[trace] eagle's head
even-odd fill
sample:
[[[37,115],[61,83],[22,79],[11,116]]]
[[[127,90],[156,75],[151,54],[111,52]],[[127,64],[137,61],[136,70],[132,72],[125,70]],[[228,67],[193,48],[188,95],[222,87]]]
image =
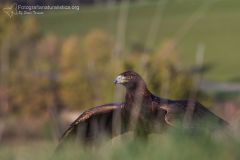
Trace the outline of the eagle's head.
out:
[[[135,89],[141,86],[143,87],[144,86],[145,88],[145,83],[141,76],[137,73],[133,71],[126,71],[118,75],[114,81],[115,84],[120,84],[124,85],[127,89]]]

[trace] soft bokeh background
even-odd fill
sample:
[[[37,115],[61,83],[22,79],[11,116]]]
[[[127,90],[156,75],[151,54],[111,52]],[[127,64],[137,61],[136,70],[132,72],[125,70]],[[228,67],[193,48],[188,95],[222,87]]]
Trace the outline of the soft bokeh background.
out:
[[[230,122],[233,137],[226,139],[211,139],[205,136],[189,139],[185,134],[172,132],[159,137],[154,137],[144,149],[142,142],[128,142],[119,144],[121,140],[114,140],[113,148],[109,148],[110,142],[99,151],[94,152],[84,151],[76,153],[89,159],[97,158],[106,159],[135,159],[148,159],[147,155],[151,155],[152,159],[165,158],[179,159],[178,155],[181,154],[182,158],[199,159],[205,153],[209,159],[240,159],[235,149],[240,147],[239,143],[240,91],[240,53],[240,0],[137,0],[127,1],[101,0],[85,1],[81,0],[52,2],[28,1],[5,1],[0,2],[1,13],[0,18],[0,159],[33,159],[36,149],[40,159],[45,159],[50,156],[60,135],[69,123],[85,109],[114,101],[118,102],[124,100],[124,87],[114,85],[113,80],[118,74],[126,70],[135,70],[143,76],[152,92],[156,95],[173,99],[179,99],[192,98],[197,99],[215,113]],[[41,15],[14,15],[10,18],[5,12],[4,8],[11,6],[15,3],[25,5],[78,5],[80,10],[58,10],[46,11]],[[109,150],[109,154],[102,154],[105,150]],[[69,151],[65,155],[70,156]]]

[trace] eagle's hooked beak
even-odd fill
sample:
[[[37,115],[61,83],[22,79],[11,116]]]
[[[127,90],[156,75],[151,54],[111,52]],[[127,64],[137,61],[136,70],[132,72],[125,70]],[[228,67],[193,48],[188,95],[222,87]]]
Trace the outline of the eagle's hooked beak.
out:
[[[119,77],[118,75],[114,81],[115,84],[123,84],[123,83],[127,82],[127,81],[126,77],[125,77],[121,75],[119,75]]]

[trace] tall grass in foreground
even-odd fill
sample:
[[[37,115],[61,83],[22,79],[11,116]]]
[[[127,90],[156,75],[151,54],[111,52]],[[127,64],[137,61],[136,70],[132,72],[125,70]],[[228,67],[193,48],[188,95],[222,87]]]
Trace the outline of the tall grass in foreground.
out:
[[[120,159],[129,160],[135,159],[139,160],[172,159],[184,160],[189,159],[200,160],[211,159],[240,159],[240,154],[239,150],[240,146],[240,142],[238,138],[231,136],[228,133],[224,132],[209,135],[204,133],[200,134],[189,134],[188,132],[181,130],[171,130],[161,135],[155,134],[150,135],[148,143],[140,140],[131,140],[131,134],[122,135],[122,137],[118,137],[94,148],[88,148],[74,144],[69,144],[65,149],[61,151],[59,155],[53,158],[58,160],[83,159],[91,159],[105,160],[112,159],[116,160]],[[29,160],[35,160],[48,159],[52,156],[55,146],[52,142],[35,142],[33,143],[25,143],[16,145],[1,145],[0,150],[0,159],[5,160],[22,160],[20,159]]]

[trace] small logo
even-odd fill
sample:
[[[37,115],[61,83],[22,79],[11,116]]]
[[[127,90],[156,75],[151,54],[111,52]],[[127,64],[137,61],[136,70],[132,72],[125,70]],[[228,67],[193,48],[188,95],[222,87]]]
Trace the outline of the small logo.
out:
[[[14,16],[12,15],[17,15],[17,4],[14,4],[8,7],[3,8],[3,11],[11,18]]]

